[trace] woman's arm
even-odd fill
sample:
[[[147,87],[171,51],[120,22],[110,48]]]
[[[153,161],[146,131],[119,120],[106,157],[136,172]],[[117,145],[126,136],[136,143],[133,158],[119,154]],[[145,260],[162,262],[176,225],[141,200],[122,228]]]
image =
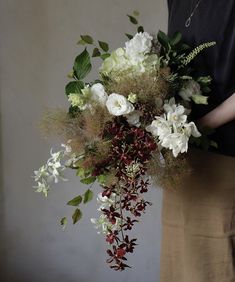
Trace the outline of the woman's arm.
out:
[[[234,93],[222,103],[214,109],[205,115],[201,118],[195,121],[196,125],[200,128],[207,127],[214,129],[226,123],[235,119],[235,93]]]

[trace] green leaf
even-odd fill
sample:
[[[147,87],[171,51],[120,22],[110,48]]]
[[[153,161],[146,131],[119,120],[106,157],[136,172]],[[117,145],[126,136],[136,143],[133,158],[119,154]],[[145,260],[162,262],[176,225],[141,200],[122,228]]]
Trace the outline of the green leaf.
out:
[[[87,178],[85,178],[80,180],[81,183],[86,184],[87,184],[87,185],[92,183],[95,182],[96,178],[96,177],[91,176]]]
[[[67,219],[68,218],[65,217],[61,218],[60,223],[63,228],[64,230],[67,224]]]
[[[143,26],[139,26],[137,30],[139,32],[144,32],[144,30]]]
[[[87,74],[91,71],[92,66],[90,60],[90,56],[88,52],[85,47],[83,52],[77,56],[74,63],[74,67],[73,68],[76,76],[79,80],[85,78]]]
[[[82,218],[82,214],[81,210],[77,208],[74,212],[72,216],[73,222],[73,224],[75,224]]]
[[[81,81],[71,81],[73,82],[69,82],[65,87],[65,92],[67,96],[71,93],[81,93],[81,91],[84,87],[84,83]]]
[[[133,16],[131,15],[127,15],[129,18],[130,22],[136,25],[137,23],[138,25],[138,23],[137,19]]]
[[[109,48],[109,47],[108,43],[102,41],[98,41],[99,45],[104,52],[108,52]]]
[[[109,53],[105,53],[100,56],[100,57],[104,60],[110,56],[110,54]]]
[[[169,39],[168,37],[164,32],[160,31],[159,31],[157,35],[158,40],[163,47],[168,48]]]
[[[93,192],[89,189],[85,192],[83,202],[84,204],[92,200],[93,196]]]
[[[82,196],[80,195],[76,197],[71,200],[67,203],[67,205],[74,206],[78,206],[82,201]]]
[[[97,178],[99,183],[104,184],[107,178],[106,175],[102,174],[101,176],[100,174]]]
[[[77,43],[77,45],[86,45],[86,42],[82,39],[80,39]]]
[[[129,38],[127,39],[131,39],[130,40],[134,37],[130,34],[125,33],[125,35]]]
[[[171,39],[170,40],[170,45],[174,46],[178,44],[181,40],[182,38],[182,34],[179,32],[175,32]]]
[[[86,43],[89,44],[93,44],[94,41],[92,37],[88,35],[81,35],[81,39]]]
[[[98,48],[97,47],[93,49],[92,57],[99,57],[101,54]]]
[[[137,17],[140,15],[139,11],[135,10],[134,9],[133,14],[136,18]]]

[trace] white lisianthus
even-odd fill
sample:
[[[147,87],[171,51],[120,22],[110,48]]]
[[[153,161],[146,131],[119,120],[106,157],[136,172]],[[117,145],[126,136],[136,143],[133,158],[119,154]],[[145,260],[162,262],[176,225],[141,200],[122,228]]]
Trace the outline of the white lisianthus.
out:
[[[143,61],[145,57],[145,54],[149,53],[151,49],[152,45],[152,42],[153,38],[149,33],[145,32],[139,32],[130,40],[125,43],[125,47],[126,55],[130,59],[133,64],[137,64]]]
[[[197,104],[208,104],[208,96],[203,96],[201,90],[200,85],[197,81],[193,80],[188,80],[190,81],[186,81],[181,89],[178,94],[186,101],[190,101],[191,99]]]
[[[97,83],[93,85],[92,85],[90,89],[91,95],[91,100],[97,102],[101,105],[105,106],[108,96],[105,90],[103,85],[101,83]]]
[[[115,93],[113,93],[109,95],[107,100],[106,102],[106,106],[110,114],[117,116],[128,114],[134,111],[134,106],[122,95]]]
[[[139,111],[132,111],[134,112],[129,113],[131,114],[125,115],[127,119],[127,122],[131,125],[138,127],[141,125],[140,120],[141,112]]]

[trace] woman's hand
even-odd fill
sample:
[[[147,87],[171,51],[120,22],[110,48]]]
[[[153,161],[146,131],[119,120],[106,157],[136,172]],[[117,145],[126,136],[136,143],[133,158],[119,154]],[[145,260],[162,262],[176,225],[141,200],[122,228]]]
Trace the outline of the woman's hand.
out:
[[[200,128],[204,128],[205,127],[215,129],[218,127],[222,126],[222,125],[235,119],[235,93],[234,93],[221,104],[201,118],[195,121],[196,125]]]

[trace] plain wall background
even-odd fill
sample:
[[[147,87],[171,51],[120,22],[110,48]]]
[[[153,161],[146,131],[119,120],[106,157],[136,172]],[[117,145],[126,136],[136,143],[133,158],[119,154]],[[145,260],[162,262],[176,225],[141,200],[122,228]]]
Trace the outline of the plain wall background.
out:
[[[40,194],[34,193],[32,173],[48,159],[50,147],[54,145],[55,149],[60,148],[51,140],[44,140],[40,134],[37,124],[46,107],[69,106],[63,91],[67,81],[66,77],[72,66],[74,57],[83,50],[76,45],[80,34],[90,34],[96,39],[107,40],[112,48],[122,46],[126,40],[124,32],[133,33],[135,28],[130,24],[126,15],[136,9],[141,12],[141,21],[148,32],[156,32],[160,29],[166,31],[167,21],[167,8],[165,0],[85,0],[0,0],[1,56],[1,98],[0,151],[1,157],[0,182],[0,214],[1,218],[0,227],[0,281],[7,282],[104,282],[108,281],[159,282],[159,265],[161,234],[161,227],[160,223],[162,191],[153,187],[146,198],[154,203],[133,230],[133,236],[139,239],[134,254],[127,255],[128,263],[133,267],[123,272],[112,271],[105,261],[107,257],[105,252],[107,245],[102,235],[98,235],[89,218],[98,216],[96,199],[82,207],[84,217],[76,226],[71,225],[63,232],[59,224],[59,219],[65,215],[71,216],[73,209],[66,206],[66,202],[85,189],[71,171],[67,175],[71,180],[54,186],[47,200]],[[100,191],[99,186],[94,186],[95,194]],[[95,78],[97,73],[93,72],[90,78]]]

